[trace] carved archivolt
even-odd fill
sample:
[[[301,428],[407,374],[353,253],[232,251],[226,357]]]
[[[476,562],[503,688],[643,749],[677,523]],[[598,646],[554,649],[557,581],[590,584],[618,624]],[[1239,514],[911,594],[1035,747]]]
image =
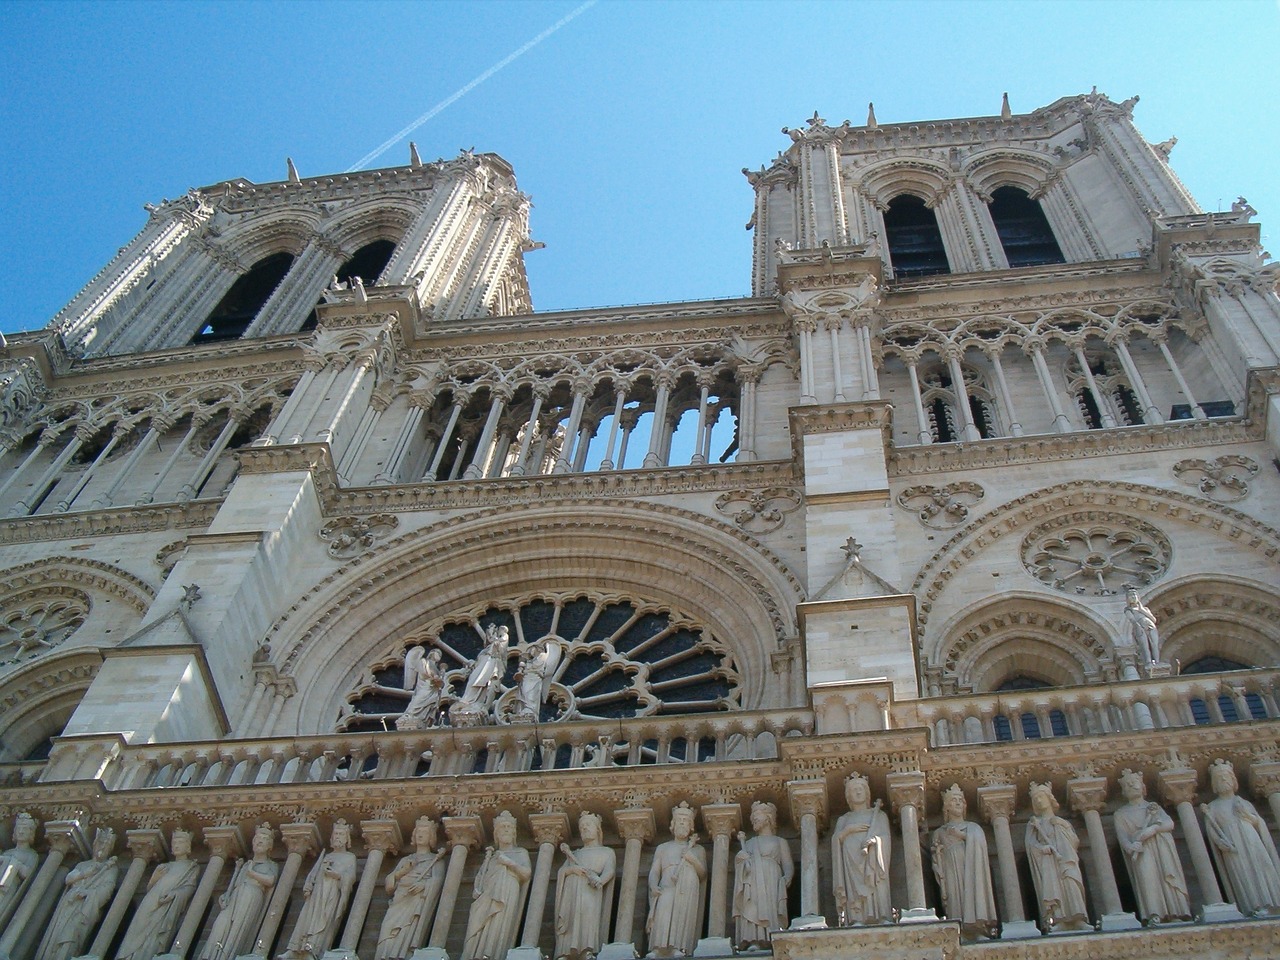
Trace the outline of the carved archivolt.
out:
[[[1157,618],[1161,636],[1162,658],[1170,662],[1178,661],[1185,666],[1202,657],[1215,656],[1252,666],[1265,667],[1280,663],[1280,639],[1275,626],[1280,623],[1280,595],[1274,586],[1232,579],[1198,578],[1170,584],[1148,599],[1147,604]]]
[[[117,567],[87,558],[51,557],[16,566],[0,575],[0,597],[11,597],[34,588],[66,587],[81,588],[88,593],[99,592],[123,601],[140,616],[147,611],[156,593],[147,583]]]
[[[45,739],[59,734],[101,665],[101,656],[94,650],[79,650],[63,653],[53,653],[23,666],[0,683],[0,760],[20,760]]]
[[[1172,555],[1172,547],[1167,537],[1153,525],[1118,514],[1092,510],[1068,513],[1036,526],[1024,538],[1021,549],[1021,560],[1026,570],[1039,581],[1062,591],[1083,596],[1116,596],[1125,584],[1146,585],[1160,578],[1167,571]]]

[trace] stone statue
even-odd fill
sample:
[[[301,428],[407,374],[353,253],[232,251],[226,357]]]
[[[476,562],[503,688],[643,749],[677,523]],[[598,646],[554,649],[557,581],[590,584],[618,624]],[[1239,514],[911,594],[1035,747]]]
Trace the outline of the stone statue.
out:
[[[1043,929],[1046,933],[1090,929],[1084,886],[1078,851],[1079,841],[1071,823],[1056,815],[1059,805],[1048,783],[1032,783],[1030,787],[1032,814],[1026,825],[1025,850],[1037,897]]]
[[[414,646],[407,651],[404,668],[404,689],[412,692],[412,696],[403,713],[395,722],[397,730],[419,730],[435,726],[445,681],[441,661],[441,650],[433,647],[428,653],[422,646]]]
[[[576,853],[565,842],[559,846],[566,859],[558,874],[555,904],[556,959],[585,960],[595,957],[607,939],[616,870],[616,852],[602,844],[603,829],[600,816],[590,812],[583,812],[578,820],[582,846]]]
[[[220,912],[214,921],[199,960],[230,960],[251,953],[255,938],[264,918],[279,871],[278,865],[269,858],[274,842],[274,829],[264,822],[256,829],[252,842],[253,857],[250,861],[238,860],[228,888],[219,899]]]
[[[173,859],[156,867],[151,876],[145,895],[139,904],[126,934],[116,953],[116,960],[148,960],[167,952],[194,892],[199,878],[199,865],[191,859],[192,837],[188,831],[174,829],[171,842]]]
[[[656,957],[678,957],[692,955],[701,931],[706,895],[707,855],[694,830],[695,812],[684,800],[672,812],[671,829],[673,839],[660,844],[655,850],[649,877],[649,906],[647,928],[650,955]]]
[[[320,957],[330,948],[345,914],[349,898],[357,873],[357,858],[349,849],[351,839],[349,826],[343,818],[333,824],[330,840],[330,852],[322,854],[317,860],[305,881],[303,888],[304,902],[288,944],[287,954],[302,957]]]
[[[1190,919],[1191,911],[1186,882],[1173,839],[1174,822],[1158,804],[1145,801],[1146,788],[1141,774],[1125,769],[1119,778],[1119,785],[1127,803],[1114,813],[1113,822],[1118,843],[1124,857],[1138,905],[1138,913],[1144,921],[1155,923]]]
[[[529,852],[516,846],[517,823],[510,811],[502,811],[495,819],[493,827],[495,846],[487,848],[484,860],[475,877],[472,902],[461,960],[502,960],[514,943],[532,872]],[[506,628],[502,630],[504,649]]]
[[[1207,836],[1228,898],[1246,916],[1280,912],[1280,857],[1267,827],[1251,802],[1237,796],[1238,782],[1230,762],[1219,759],[1210,766],[1211,785],[1216,797],[1206,805],[1201,805]]]
[[[563,650],[559,641],[553,638],[543,638],[528,646],[521,656],[519,669],[515,677],[517,684],[516,702],[511,713],[511,719],[516,722],[537,722],[540,718],[541,708],[547,696],[547,687],[562,659]]]
[[[775,804],[758,801],[752,804],[750,819],[755,836],[749,838],[740,830],[737,835],[741,848],[736,856],[732,906],[735,948],[769,948],[769,932],[788,928],[787,892],[795,873],[791,850],[787,841],[776,835],[777,813]]]
[[[980,825],[965,819],[966,801],[959,784],[954,784],[943,794],[943,824],[934,832],[931,845],[934,873],[941,892],[945,915],[949,920],[959,920],[967,933],[979,936],[994,936],[998,922],[991,880],[987,842]]]
[[[39,858],[33,847],[37,825],[34,818],[24,812],[18,814],[14,822],[13,835],[14,846],[0,855],[0,928],[4,925],[16,909],[28,882],[35,873]]]
[[[1134,586],[1127,583],[1124,588],[1126,593],[1126,603],[1124,615],[1129,625],[1130,638],[1145,661],[1154,663],[1159,661],[1160,643],[1156,619],[1148,607],[1143,604]]]
[[[490,721],[492,706],[498,695],[506,668],[509,649],[509,631],[507,627],[491,625],[485,631],[485,644],[472,665],[462,694],[449,710],[450,716],[456,726],[476,726]]]
[[[64,890],[35,955],[35,960],[66,960],[83,955],[89,944],[90,936],[114,893],[119,872],[116,857],[110,855],[115,844],[115,832],[108,827],[96,830],[91,859],[77,864],[65,877]]]
[[[839,925],[888,923],[892,921],[889,872],[892,845],[890,824],[879,800],[871,803],[869,783],[865,777],[856,774],[846,779],[845,790],[848,811],[837,820],[832,837],[832,877]]]
[[[374,960],[404,960],[420,947],[425,939],[437,904],[445,873],[443,862],[444,849],[434,850],[437,838],[437,823],[429,817],[421,816],[416,822],[412,837],[416,852],[403,858],[385,880],[385,887],[391,899],[382,923]]]

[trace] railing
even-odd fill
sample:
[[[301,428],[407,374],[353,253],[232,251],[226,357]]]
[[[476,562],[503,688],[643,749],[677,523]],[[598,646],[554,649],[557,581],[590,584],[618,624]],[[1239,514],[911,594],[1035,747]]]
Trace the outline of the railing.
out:
[[[799,711],[760,711],[679,716],[657,716],[617,720],[380,732],[342,733],[307,737],[133,745],[88,738],[58,741],[43,780],[100,779],[112,790],[384,779],[676,763],[776,759],[779,738],[813,734],[812,713]]]
[[[934,746],[1073,736],[1080,736],[1280,718],[1280,670],[1267,669],[1077,686],[900,701],[890,707],[893,727],[925,726],[931,729]]]

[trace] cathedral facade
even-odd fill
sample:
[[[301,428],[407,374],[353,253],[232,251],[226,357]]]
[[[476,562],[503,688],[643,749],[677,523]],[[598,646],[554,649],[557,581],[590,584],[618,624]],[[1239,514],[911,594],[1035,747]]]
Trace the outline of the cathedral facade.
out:
[[[43,330],[9,336],[0,352],[0,956],[14,960],[308,958],[379,960],[615,960],[769,952],[781,958],[1273,956],[1280,920],[1280,297],[1247,202],[1205,213],[1132,121],[1133,105],[1092,92],[1019,115],[854,127],[810,118],[771,164],[744,172],[755,194],[749,298],[536,313],[525,276],[530,206],[507,162],[492,153],[328,177],[222,182],[150,208],[148,224]]]

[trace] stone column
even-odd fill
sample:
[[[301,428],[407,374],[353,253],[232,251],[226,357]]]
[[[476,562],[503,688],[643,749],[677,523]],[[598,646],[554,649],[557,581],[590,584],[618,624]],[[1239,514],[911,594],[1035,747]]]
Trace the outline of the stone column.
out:
[[[205,481],[213,467],[215,462],[225,449],[246,414],[242,411],[230,410],[225,424],[218,436],[203,457],[188,481],[184,483],[176,497],[178,502],[185,502],[191,500]]]
[[[527,910],[519,946],[508,953],[509,960],[540,960],[542,954],[538,947],[550,882],[554,855],[558,845],[569,837],[569,823],[567,815],[563,812],[531,813],[529,818],[534,836],[539,845],[538,854],[529,892]]]
[[[708,461],[703,452],[704,444],[704,431],[707,431],[707,419],[710,384],[707,378],[700,376],[698,385],[700,389],[698,419],[695,437],[695,447],[690,463],[692,465],[703,465]]]
[[[491,390],[492,400],[488,415],[475,448],[475,456],[463,475],[464,479],[476,479],[484,476],[486,463],[503,409],[511,394],[510,389],[496,386]]]
[[[900,820],[908,899],[907,906],[901,913],[901,923],[938,921],[937,912],[926,904],[920,837],[919,815],[924,811],[924,774],[919,772],[896,772],[887,775],[886,783],[891,805]]]
[[[167,845],[163,833],[155,829],[131,829],[126,831],[127,844],[134,857],[86,954],[98,958],[105,957],[137,890],[149,862],[160,859],[167,854]]]
[[[1044,340],[1037,338],[1027,338],[1023,344],[1023,349],[1030,357],[1053,415],[1053,427],[1056,432],[1061,433],[1071,432],[1071,425],[1061,406],[1057,391],[1050,374],[1044,355]]]
[[[224,825],[204,828],[203,839],[211,854],[173,943],[167,955],[184,960],[193,943],[227,860],[246,855],[246,848],[238,826]]]
[[[965,385],[961,361],[963,349],[949,344],[944,351],[944,358],[948,365],[951,377],[953,392],[960,417],[965,440],[978,440],[983,439],[974,421],[968,393]]]
[[[800,825],[801,851],[800,877],[801,885],[801,915],[792,921],[789,929],[823,929],[827,926],[825,918],[820,911],[818,865],[817,861],[819,821],[826,818],[826,785],[824,780],[793,781],[787,783],[792,819]]]
[[[135,501],[135,505],[140,506],[152,503],[156,494],[176,464],[179,458],[185,454],[189,444],[201,427],[208,422],[208,416],[200,416],[193,413],[189,427],[185,435],[176,445],[157,474],[151,481],[146,491]]]
[[[1093,398],[1099,414],[1101,427],[1105,429],[1113,428],[1117,426],[1115,419],[1110,412],[1105,398],[1098,387],[1080,343],[1072,343],[1070,346],[1080,368],[1088,390]]]
[[[763,368],[757,364],[742,365],[737,372],[737,380],[739,384],[739,442],[738,461],[747,462],[756,460],[755,441],[755,419],[757,388],[763,374]]]
[[[1161,334],[1154,334],[1150,337],[1160,350],[1181,391],[1185,397],[1191,410],[1194,419],[1207,419],[1207,415],[1197,402],[1189,387],[1180,368],[1167,346],[1167,339]]]
[[[80,823],[76,821],[49,821],[44,824],[45,837],[50,847],[38,871],[30,883],[22,901],[0,939],[0,957],[12,957],[26,927],[39,907],[45,904],[50,895],[56,896],[57,892],[52,889],[64,859],[70,853],[74,852],[85,858],[91,853]]]
[[[303,859],[307,855],[322,849],[320,834],[315,823],[307,822],[281,824],[280,829],[288,853],[277,882],[262,925],[254,944],[253,952],[257,957],[271,957],[271,948],[278,932]]]
[[[130,476],[140,458],[173,424],[162,418],[157,417],[152,419],[148,430],[118,469],[107,489],[95,498],[92,505],[94,509],[113,506],[115,495]]]
[[[616,399],[605,454],[598,469],[603,471],[614,469],[613,453],[623,411],[627,396],[627,387],[623,384],[617,385],[615,391]]]
[[[1175,805],[1185,842],[1190,853],[1202,896],[1202,922],[1216,922],[1245,919],[1235,905],[1224,901],[1194,807],[1197,789],[1197,775],[1193,769],[1175,769],[1158,771],[1157,780],[1164,802]]]
[[[81,423],[75,429],[72,437],[58,454],[53,461],[24,497],[16,502],[7,515],[12,518],[27,516],[50,485],[59,476],[66,465],[79,450],[83,444],[89,441],[96,432],[96,428]],[[50,438],[50,445],[56,440]]]
[[[845,403],[847,399],[843,391],[843,375],[839,337],[844,321],[839,315],[827,317],[825,323],[829,336],[833,368],[833,403]]]
[[[391,451],[386,458],[384,465],[372,481],[377,484],[394,483],[398,475],[401,466],[414,438],[418,434],[421,422],[432,399],[411,397],[408,410]]]
[[[621,885],[618,900],[618,909],[613,941],[603,946],[598,960],[627,960],[640,956],[632,939],[632,932],[637,892],[639,871],[642,848],[645,841],[652,840],[656,833],[654,813],[651,809],[632,808],[615,811],[614,815],[618,833],[625,843]]]
[[[801,371],[801,404],[816,404],[813,364],[814,360],[812,345],[812,335],[816,328],[816,322],[806,319],[796,319],[795,325],[799,335]]]
[[[129,431],[118,421],[112,425],[110,439],[96,455],[91,463],[87,465],[71,489],[65,493],[55,506],[54,512],[61,513],[68,512],[79,495],[96,476],[100,468]]]
[[[571,472],[576,446],[579,441],[578,434],[587,398],[591,390],[590,381],[578,380],[572,384],[572,402],[570,416],[565,428],[564,443],[551,473],[560,474]]]
[[[1265,799],[1271,807],[1273,822],[1280,826],[1280,761],[1254,762],[1250,767],[1251,781],[1255,798],[1259,800]]]
[[[399,825],[395,820],[368,820],[360,823],[361,835],[368,851],[360,881],[353,898],[349,915],[337,949],[340,955],[354,957],[384,858],[388,854],[395,854],[404,843]]]
[[[533,401],[530,414],[526,422],[515,462],[510,472],[510,476],[523,476],[527,471],[529,453],[533,436],[537,428],[543,403],[549,395],[549,387],[543,384],[536,384],[532,391]]]
[[[730,888],[730,839],[741,825],[741,808],[737,803],[705,805],[701,807],[703,821],[713,838],[712,861],[707,936],[700,940],[695,951],[695,956],[727,957],[734,953],[727,928],[728,908],[728,892]]]
[[[451,846],[450,856],[434,922],[428,944],[429,948],[439,951],[438,956],[443,957],[453,913],[465,869],[469,848],[480,846],[484,840],[483,824],[478,816],[455,816],[442,818],[446,836]]]
[[[1153,402],[1148,390],[1127,347],[1127,338],[1123,335],[1116,335],[1110,342],[1118,357],[1143,408],[1145,422],[1149,424],[1160,424],[1164,422],[1163,417]]]
[[[1109,853],[1108,842],[1103,826],[1100,813],[1106,803],[1108,786],[1106,779],[1099,777],[1071,779],[1067,783],[1068,795],[1072,808],[1084,817],[1089,843],[1089,850],[1096,878],[1100,917],[1100,929],[1105,932],[1141,928],[1140,924],[1134,914],[1123,911]]]
[[[35,444],[19,464],[12,471],[0,487],[0,500],[3,500],[9,489],[15,485],[18,478],[57,440],[57,435],[51,433],[46,429],[40,436]]]
[[[1000,347],[994,347],[986,351],[986,355],[991,363],[996,376],[997,383],[1008,420],[1010,436],[1019,437],[1023,435],[1023,428],[1017,417],[1003,368],[1000,356],[1001,351]]]
[[[422,478],[422,482],[430,482],[434,481],[453,434],[459,418],[467,400],[464,395],[455,395],[454,401],[447,424],[442,433],[434,455]],[[458,458],[461,459],[461,451]]]
[[[1016,810],[1016,787],[1010,783],[978,787],[979,809],[993,826],[1002,886],[1004,917],[1001,929],[1001,939],[1022,939],[1041,936],[1041,932],[1036,923],[1026,920],[1009,823]]]
[[[669,373],[664,372],[657,375],[657,390],[653,415],[651,422],[649,448],[642,465],[645,469],[662,466],[663,462],[660,452],[662,447],[664,429],[670,392],[673,385],[672,378]]]
[[[917,367],[917,359],[904,357],[904,363],[907,369],[911,386],[913,404],[917,419],[918,428],[917,439],[920,444],[930,444],[934,441],[925,410],[923,406]]]
[[[261,728],[260,735],[266,737],[271,736],[285,703],[296,693],[296,681],[291,677],[278,677],[275,683],[275,694],[267,718]]]

